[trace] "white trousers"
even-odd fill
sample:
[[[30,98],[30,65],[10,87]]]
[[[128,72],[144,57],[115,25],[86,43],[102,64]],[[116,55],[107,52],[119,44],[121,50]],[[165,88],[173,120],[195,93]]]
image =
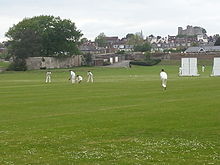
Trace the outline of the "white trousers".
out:
[[[161,79],[162,81],[162,87],[166,88],[167,80],[168,79]]]
[[[93,76],[88,76],[88,78],[87,82],[93,82]]]
[[[75,83],[76,81],[75,76],[72,76],[71,79],[71,83]]]
[[[47,75],[46,78],[46,83],[50,82],[49,83],[52,81],[51,80],[51,76],[49,75]]]

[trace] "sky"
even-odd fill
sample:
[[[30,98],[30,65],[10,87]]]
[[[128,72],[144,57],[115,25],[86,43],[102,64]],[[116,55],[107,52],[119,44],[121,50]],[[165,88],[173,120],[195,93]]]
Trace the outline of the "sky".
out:
[[[220,14],[218,14],[220,4],[220,0],[0,0],[0,42],[6,40],[5,35],[9,28],[26,18],[42,15],[50,15],[64,19],[70,19],[83,34],[83,37],[93,40],[102,32],[107,36],[117,36],[120,38],[124,37],[129,33],[143,32],[144,37],[151,35],[165,37],[168,35],[177,35],[178,27],[183,27],[184,30],[187,25],[198,26],[205,28],[208,35],[220,34]]]

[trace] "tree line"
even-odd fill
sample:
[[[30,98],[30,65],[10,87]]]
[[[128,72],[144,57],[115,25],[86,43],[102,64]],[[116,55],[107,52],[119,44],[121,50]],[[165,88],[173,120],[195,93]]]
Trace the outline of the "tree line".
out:
[[[81,38],[83,35],[81,30],[77,29],[74,22],[68,19],[62,19],[58,17],[44,15],[29,18],[25,18],[17,24],[12,26],[6,33],[6,36],[9,40],[3,44],[1,42],[0,47],[7,47],[7,53],[12,57],[14,62],[11,65],[9,69],[14,70],[26,70],[25,59],[29,57],[65,57],[72,56],[77,54],[81,54],[79,47],[81,44],[88,41],[86,38]],[[145,52],[150,52],[151,48],[150,43],[145,40],[141,32],[135,34],[131,33],[127,34],[125,38],[128,45],[132,45],[134,51]],[[95,39],[95,43],[100,47],[104,47],[108,46],[106,38],[107,37],[104,33],[100,33]],[[220,45],[220,39],[219,37],[214,45]]]

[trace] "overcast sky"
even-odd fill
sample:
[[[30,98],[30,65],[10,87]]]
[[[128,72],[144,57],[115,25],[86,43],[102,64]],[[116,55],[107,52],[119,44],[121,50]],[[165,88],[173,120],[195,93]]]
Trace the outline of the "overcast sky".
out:
[[[59,16],[63,19],[69,19],[76,24],[77,28],[81,30],[85,37],[92,40],[103,31],[108,36],[118,36],[121,38],[128,34],[143,31],[144,36],[149,36],[150,34],[164,36],[177,34],[177,29],[180,25],[185,29],[187,25],[200,26],[207,30],[208,35],[220,34],[220,14],[218,14],[220,4],[220,0],[0,0],[0,41],[5,40],[4,37],[6,31],[11,27],[24,19],[25,17],[30,18],[34,16],[47,15]]]

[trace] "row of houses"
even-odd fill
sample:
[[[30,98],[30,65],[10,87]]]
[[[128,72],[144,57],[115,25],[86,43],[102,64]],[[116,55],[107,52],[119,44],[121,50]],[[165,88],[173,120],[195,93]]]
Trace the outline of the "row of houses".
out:
[[[204,28],[195,26],[195,27],[188,25],[186,29],[181,28],[183,27],[178,27],[178,33],[176,36],[172,36],[168,35],[168,37],[163,37],[163,38],[159,36],[155,37],[152,35],[151,35],[148,37],[147,38],[148,42],[150,42],[152,47],[152,51],[155,52],[163,52],[164,50],[173,49],[173,50],[178,49],[186,49],[193,46],[214,46],[214,44],[216,41],[220,36],[219,35],[209,36],[206,34],[206,30]]]
[[[125,51],[127,52],[132,51],[134,46],[127,43],[127,39],[125,38],[119,39],[119,37],[105,37],[106,45],[105,47],[98,47],[97,43],[90,41],[88,41],[84,43],[79,47],[80,51],[86,54],[90,53],[91,54],[96,54],[111,53],[115,53],[119,51]]]
[[[155,37],[153,36],[147,37],[146,41],[150,43],[152,49],[150,50],[153,52],[164,52],[162,51],[173,49],[173,50],[181,48],[184,49],[197,45],[204,46],[214,46],[216,39],[213,39],[213,37],[201,36],[197,35],[199,36],[181,37],[176,36],[160,37]],[[86,42],[81,45],[80,48],[81,52],[85,53],[86,54],[100,54],[111,53],[115,53],[119,51],[123,51],[128,52],[133,51],[134,45],[129,45],[127,39],[125,38],[120,39],[117,37],[106,37],[107,45],[106,47],[98,47],[96,43],[91,41]]]
[[[154,52],[163,52],[164,50],[173,49],[173,50],[178,49],[187,49],[188,47],[197,46],[214,46],[215,41],[216,41],[219,36],[210,36],[208,37],[207,35],[201,36],[203,35],[199,35],[195,36],[170,36],[163,38],[156,39],[156,37],[152,38],[152,37],[147,39],[151,44],[153,53]]]
[[[178,49],[185,50],[190,47],[197,46],[197,47],[206,46],[214,46],[215,41],[216,41],[219,36],[210,36],[208,37],[207,35],[201,36],[203,35],[199,35],[195,36],[189,36],[181,37],[177,36],[159,37],[150,36],[146,38],[146,42],[150,43],[152,52],[163,52],[167,50],[176,50]],[[96,43],[94,42],[89,41],[85,43],[80,46],[80,50],[84,53],[96,54],[113,53],[120,51],[130,52],[133,51],[134,45],[130,45],[128,44],[128,40],[125,38],[120,39],[117,37],[106,37],[107,45],[106,47],[98,47]]]

